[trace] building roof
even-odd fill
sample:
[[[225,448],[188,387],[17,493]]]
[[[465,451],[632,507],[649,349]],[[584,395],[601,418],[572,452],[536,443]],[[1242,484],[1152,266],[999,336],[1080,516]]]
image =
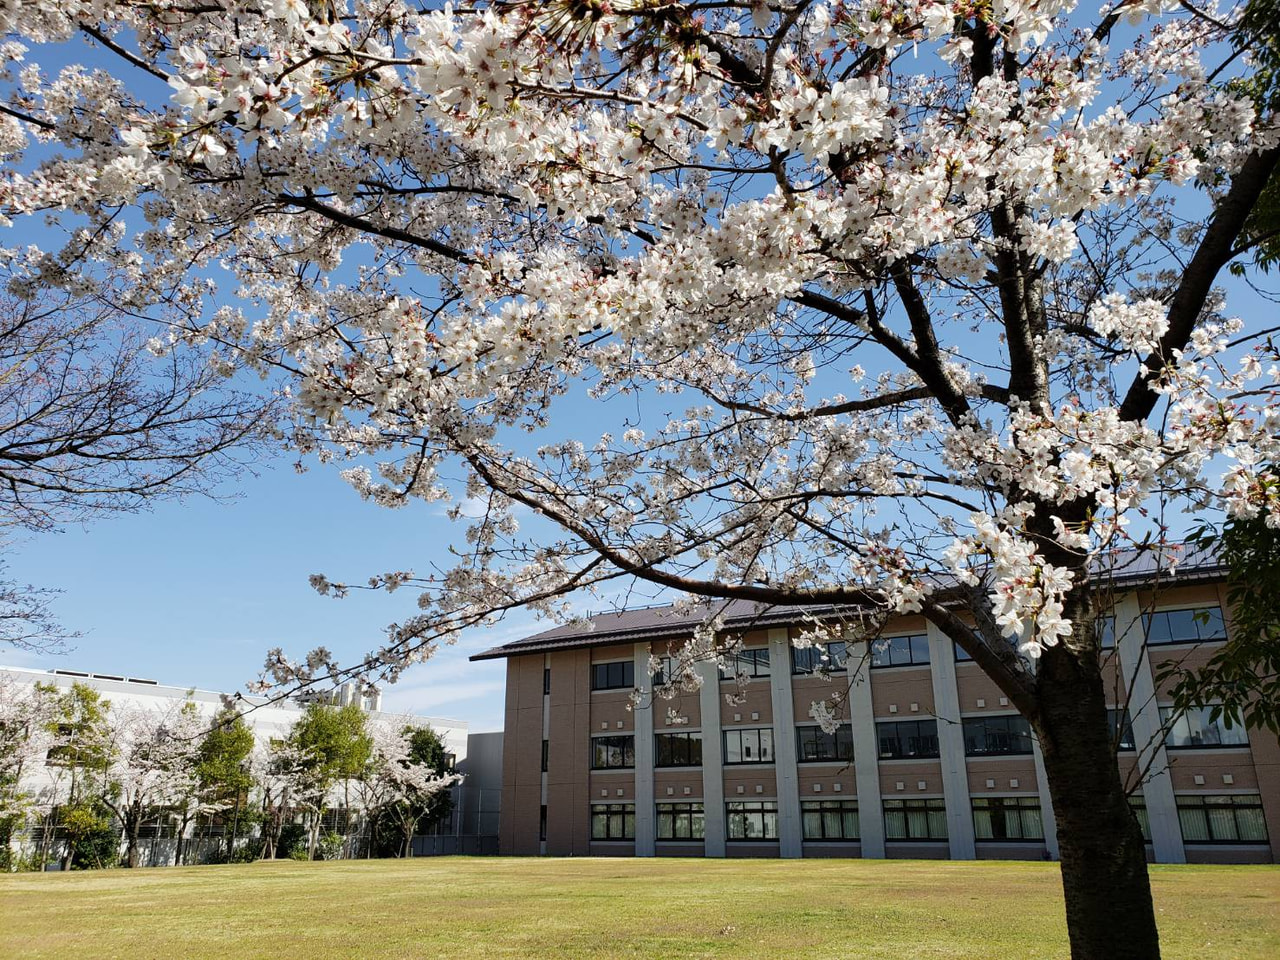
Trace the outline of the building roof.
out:
[[[747,600],[709,600],[690,607],[684,604],[680,612],[671,604],[609,611],[555,627],[529,637],[485,650],[469,658],[476,661],[617,643],[687,637],[711,612],[718,612],[727,626],[738,630],[763,628],[795,622],[801,618],[831,619],[856,612],[854,607],[830,605],[771,605]],[[1178,547],[1182,554],[1172,571],[1165,551],[1153,548],[1118,551],[1098,564],[1094,575],[1108,574],[1114,586],[1133,587],[1158,581],[1180,585],[1222,579],[1227,571],[1213,554],[1193,546]]]

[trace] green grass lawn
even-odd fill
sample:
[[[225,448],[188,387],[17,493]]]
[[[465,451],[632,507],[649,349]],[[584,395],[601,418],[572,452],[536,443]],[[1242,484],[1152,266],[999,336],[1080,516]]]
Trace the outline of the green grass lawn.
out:
[[[181,959],[201,957],[489,957],[1000,958],[1064,957],[1067,951],[1059,878],[1055,864],[976,862],[429,858],[406,861],[279,863],[146,870],[0,876],[0,956],[117,957]],[[1156,866],[1151,872],[1166,958],[1280,958],[1280,867]]]

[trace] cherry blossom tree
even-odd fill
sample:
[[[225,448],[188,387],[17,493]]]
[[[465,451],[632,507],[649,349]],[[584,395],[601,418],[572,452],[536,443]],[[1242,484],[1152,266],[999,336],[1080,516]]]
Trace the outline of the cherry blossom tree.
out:
[[[368,732],[373,744],[369,761],[357,784],[357,793],[367,824],[371,827],[380,820],[393,824],[399,831],[399,856],[412,856],[412,838],[436,797],[463,780],[460,774],[440,769],[414,751],[414,734],[426,728],[414,728],[409,717],[383,717],[369,724]],[[368,838],[368,853],[372,857],[378,838],[371,832]]]
[[[112,708],[109,717],[110,730],[109,759],[100,798],[121,825],[126,845],[125,863],[129,867],[139,866],[139,839],[143,825],[166,816],[192,794],[197,781],[198,745],[207,725],[192,702],[186,701],[164,709],[143,707],[132,703]]]
[[[353,673],[386,682],[445,642],[518,606],[565,617],[576,593],[641,584],[712,602],[690,652],[718,658],[729,644],[713,601],[730,598],[810,612],[859,610],[848,627],[868,637],[891,615],[918,612],[962,647],[1030,721],[1042,748],[1057,824],[1073,956],[1157,957],[1159,948],[1141,837],[1115,766],[1093,621],[1105,604],[1117,549],[1143,537],[1171,561],[1164,510],[1218,511],[1280,523],[1278,359],[1266,322],[1234,316],[1222,278],[1274,238],[1252,215],[1280,159],[1274,110],[1250,89],[1254,34],[1236,31],[1239,9],[1170,0],[1131,0],[1098,9],[1069,1],[835,0],[493,2],[462,6],[393,1],[82,2],[0,7],[7,72],[0,95],[0,212],[15,224],[51,213],[67,235],[53,257],[87,279],[109,266],[132,271],[138,312],[184,291],[185,316],[149,343],[157,354],[214,344],[217,361],[289,377],[297,451],[337,465],[360,494],[392,508],[420,500],[449,503],[466,529],[455,568],[373,577],[371,587],[416,588],[418,606]],[[274,654],[270,680],[302,683],[337,669],[325,650],[298,662]],[[26,59],[34,42],[58,50],[62,67],[46,70]],[[317,575],[322,593],[348,589]]]

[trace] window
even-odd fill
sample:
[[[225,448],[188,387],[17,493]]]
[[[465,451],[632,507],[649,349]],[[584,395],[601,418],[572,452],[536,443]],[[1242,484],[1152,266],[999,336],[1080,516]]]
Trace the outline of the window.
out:
[[[1138,794],[1129,796],[1128,801],[1130,808],[1138,822],[1141,834],[1145,842],[1151,842],[1151,835],[1149,819],[1144,795]]]
[[[968,756],[1029,754],[1033,752],[1030,726],[1026,719],[1017,715],[962,718],[965,743],[965,751]]]
[[[954,659],[958,662],[968,662],[972,661],[972,657],[958,644],[953,642],[953,647]]]
[[[731,729],[723,731],[724,753],[724,764],[772,763],[774,759],[772,728],[752,728],[750,729]]]
[[[974,798],[972,802],[975,836],[979,840],[1019,841],[1026,840],[1043,840],[1044,833],[1039,796],[1021,796],[1017,797],[986,797]]]
[[[544,696],[550,694],[550,674],[551,672],[549,667],[544,667],[543,676],[543,692]]]
[[[770,669],[769,648],[741,649],[732,659],[732,669],[727,673],[723,667],[720,671],[720,680],[733,679],[738,675],[745,675],[750,678],[760,678],[770,676]]]
[[[860,830],[857,801],[844,799],[801,801],[803,836],[805,840],[850,841],[859,840]]]
[[[1136,744],[1133,733],[1130,715],[1127,709],[1111,708],[1107,709],[1108,722],[1112,741],[1119,751],[1131,751],[1136,749]]]
[[[927,635],[916,635],[881,638],[871,641],[871,667],[881,667],[929,664],[929,647]]]
[[[944,800],[940,798],[920,798],[916,799],[884,800],[885,839],[900,840],[915,840],[946,839],[948,835]]]
[[[630,688],[634,686],[634,661],[629,660],[604,663],[596,663],[592,665],[592,690],[600,690]]]
[[[630,735],[618,735],[616,736],[602,736],[592,738],[592,769],[634,768],[634,737]]]
[[[1113,649],[1115,645],[1115,615],[1108,615],[1097,618],[1094,622],[1095,631],[1101,649]]]
[[[1212,707],[1193,708],[1179,715],[1173,706],[1163,706],[1159,709],[1162,726],[1169,731],[1165,746],[1171,749],[1185,749],[1248,746],[1249,742],[1247,732],[1241,724],[1237,723],[1230,728],[1226,727],[1224,719],[1221,715],[1215,720],[1210,720]]]
[[[591,839],[596,840],[635,840],[635,803],[630,803],[591,804]]]
[[[547,838],[547,807],[545,804],[540,806],[539,838],[540,842],[545,842]]]
[[[666,656],[659,657],[660,665],[656,673],[654,673],[652,679],[654,686],[662,686],[673,682],[678,678],[677,663],[672,657]]]
[[[548,772],[549,750],[549,742],[546,738],[542,740],[541,755],[541,772],[545,773]]]
[[[742,802],[726,802],[726,830],[728,840],[774,840],[778,838],[776,801],[764,801]]]
[[[842,641],[834,641],[827,644],[814,644],[808,648],[792,648],[792,674],[828,673],[845,669],[847,655],[847,645]]]
[[[657,840],[703,840],[705,828],[704,808],[702,803],[681,802],[683,803],[657,803]]]
[[[879,746],[880,759],[935,758],[940,757],[936,720],[918,720],[914,721],[880,722],[876,724]]]
[[[1144,615],[1144,625],[1148,644],[1154,645],[1226,640],[1226,631],[1221,610],[1218,605],[1178,610],[1161,611]]]
[[[700,733],[681,732],[677,733],[664,733],[655,735],[655,767],[688,766],[699,766],[702,762],[702,739]]]
[[[1175,795],[1183,840],[1188,843],[1266,843],[1268,838],[1261,799],[1258,794],[1216,796],[1196,795]]]
[[[832,735],[824,732],[820,726],[797,726],[798,748],[798,760],[802,762],[811,761],[848,761],[853,759],[853,744],[851,727],[842,723]]]

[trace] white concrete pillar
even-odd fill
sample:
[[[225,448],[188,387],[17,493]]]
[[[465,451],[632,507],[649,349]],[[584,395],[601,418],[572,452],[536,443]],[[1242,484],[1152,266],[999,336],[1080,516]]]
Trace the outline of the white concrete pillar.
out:
[[[1051,860],[1059,860],[1059,851],[1055,816],[1041,749],[1038,738],[1033,735],[1033,753],[1038,790],[1041,806],[1041,816],[1044,829],[1046,847]]]
[[[721,728],[720,687],[718,668],[716,662],[700,662],[695,666],[703,681],[699,692],[701,720],[704,823],[704,855],[708,857],[726,857],[726,831],[723,774],[723,756]]]
[[[1132,683],[1129,699],[1129,709],[1137,751],[1138,770],[1149,770],[1143,789],[1156,863],[1185,863],[1186,859],[1167,756],[1161,734],[1161,725],[1152,672],[1146,650],[1144,625],[1136,593],[1129,592],[1115,606],[1114,634],[1123,683]]]
[[[951,639],[930,622],[927,626],[930,656],[930,670],[939,744],[944,800],[946,811],[950,857],[954,860],[971,860],[976,858],[975,836],[967,772],[967,765],[957,685],[954,653]]]
[[[803,856],[802,827],[798,787],[797,750],[792,684],[789,632],[786,627],[769,629],[771,703],[773,715],[774,760],[778,810],[778,826],[781,858],[797,858]]]
[[[635,856],[651,857],[656,855],[656,815],[654,795],[654,727],[652,695],[653,681],[649,673],[649,644],[645,642],[634,645],[634,677],[636,685],[643,695],[639,704],[634,707],[634,754],[635,758],[634,777],[635,801]]]
[[[850,640],[846,664],[846,671],[849,687],[849,712],[854,744],[854,767],[860,827],[861,854],[863,858],[885,859],[885,835],[878,765],[878,743],[871,690],[870,665],[865,643]]]

